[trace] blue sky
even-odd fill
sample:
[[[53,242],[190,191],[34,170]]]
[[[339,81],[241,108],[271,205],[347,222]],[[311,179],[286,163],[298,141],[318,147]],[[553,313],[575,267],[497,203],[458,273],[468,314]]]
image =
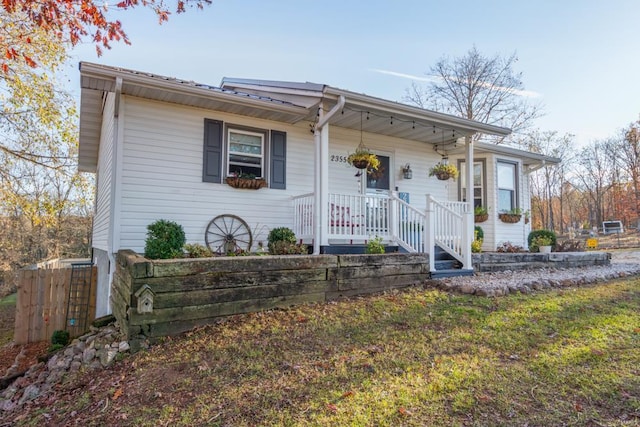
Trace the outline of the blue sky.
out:
[[[217,85],[224,76],[322,83],[400,102],[412,78],[426,78],[430,67],[442,57],[464,55],[474,44],[485,56],[518,54],[515,71],[522,72],[525,89],[540,95],[532,101],[544,103],[545,116],[536,121],[535,126],[541,129],[575,134],[578,145],[610,136],[640,117],[640,95],[637,20],[640,15],[640,0],[593,1],[589,0],[531,1],[367,1],[292,1],[214,0],[214,5],[171,17],[168,23],[159,26],[155,17],[148,9],[113,13],[122,23],[133,45],[117,44],[98,58],[92,45],[77,46],[72,53],[71,85],[78,89],[77,61],[90,61]]]

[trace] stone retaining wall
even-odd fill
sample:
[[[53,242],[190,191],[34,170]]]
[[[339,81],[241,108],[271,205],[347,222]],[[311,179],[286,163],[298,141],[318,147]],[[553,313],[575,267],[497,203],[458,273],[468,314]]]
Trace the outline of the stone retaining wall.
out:
[[[405,287],[423,282],[429,278],[428,255],[420,254],[348,255],[319,255],[226,257],[202,259],[148,260],[129,250],[122,250],[118,254],[111,295],[112,310],[126,336],[133,341],[137,336],[156,337],[178,334],[197,326],[210,323],[219,317],[311,302],[323,302],[349,296],[379,292],[385,290]]]
[[[473,267],[476,272],[486,272],[512,270],[510,271],[543,268],[568,268],[585,267],[597,265],[610,265],[611,253],[601,252],[553,252],[549,254],[535,253],[487,253],[473,254],[472,259]]]

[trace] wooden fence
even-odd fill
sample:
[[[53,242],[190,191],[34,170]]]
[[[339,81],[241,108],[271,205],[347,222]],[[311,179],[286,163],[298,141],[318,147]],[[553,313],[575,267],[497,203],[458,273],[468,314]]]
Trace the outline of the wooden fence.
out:
[[[32,270],[20,270],[18,277],[18,287],[14,336],[14,343],[21,344],[43,341],[50,341],[53,332],[57,330],[67,330],[73,338],[84,333],[95,316],[96,304],[97,267],[92,268],[89,304],[89,311],[86,322],[69,325],[66,318],[69,299],[69,294],[72,268],[51,268]],[[84,286],[90,286],[86,282]]]

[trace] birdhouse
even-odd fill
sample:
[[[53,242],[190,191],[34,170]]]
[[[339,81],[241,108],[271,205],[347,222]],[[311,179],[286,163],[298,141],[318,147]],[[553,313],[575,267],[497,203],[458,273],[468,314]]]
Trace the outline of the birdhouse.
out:
[[[140,314],[149,313],[153,312],[153,308],[154,298],[155,294],[149,285],[145,284],[133,295],[137,298],[137,312]]]

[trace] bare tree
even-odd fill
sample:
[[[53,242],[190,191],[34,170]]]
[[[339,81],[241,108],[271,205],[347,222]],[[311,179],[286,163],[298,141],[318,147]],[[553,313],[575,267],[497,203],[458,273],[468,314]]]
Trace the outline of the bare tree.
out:
[[[513,132],[509,140],[517,139],[531,124],[533,120],[541,115],[541,104],[530,104],[526,99],[537,94],[525,91],[522,82],[522,73],[514,72],[513,67],[518,58],[514,54],[507,58],[498,56],[484,57],[474,46],[465,56],[457,58],[442,57],[432,68],[428,74],[433,80],[425,89],[414,82],[406,91],[403,100],[417,105],[423,108],[430,108],[489,124],[511,128]],[[477,134],[474,138],[487,140],[497,144],[507,141],[502,137],[490,137],[486,135]]]
[[[530,175],[530,188],[531,194],[538,202],[535,207],[537,211],[531,212],[540,219],[536,222],[549,229],[559,228],[560,233],[565,231],[563,193],[566,189],[567,176],[575,159],[574,153],[571,149],[574,136],[569,134],[561,135],[554,131],[541,132],[537,130],[528,134],[526,138],[522,140],[520,146],[530,151],[562,159],[559,165],[547,165]]]
[[[607,215],[606,208],[606,198],[607,194],[616,181],[615,177],[617,173],[615,165],[615,157],[611,155],[611,146],[610,141],[597,141],[586,147],[581,152],[578,160],[579,165],[573,180],[575,182],[574,186],[584,192],[587,196],[589,200],[589,222],[593,225],[600,225]]]
[[[624,134],[620,145],[619,160],[623,169],[633,188],[634,200],[634,205],[636,217],[640,217],[640,121],[630,124],[628,128],[624,130]]]

